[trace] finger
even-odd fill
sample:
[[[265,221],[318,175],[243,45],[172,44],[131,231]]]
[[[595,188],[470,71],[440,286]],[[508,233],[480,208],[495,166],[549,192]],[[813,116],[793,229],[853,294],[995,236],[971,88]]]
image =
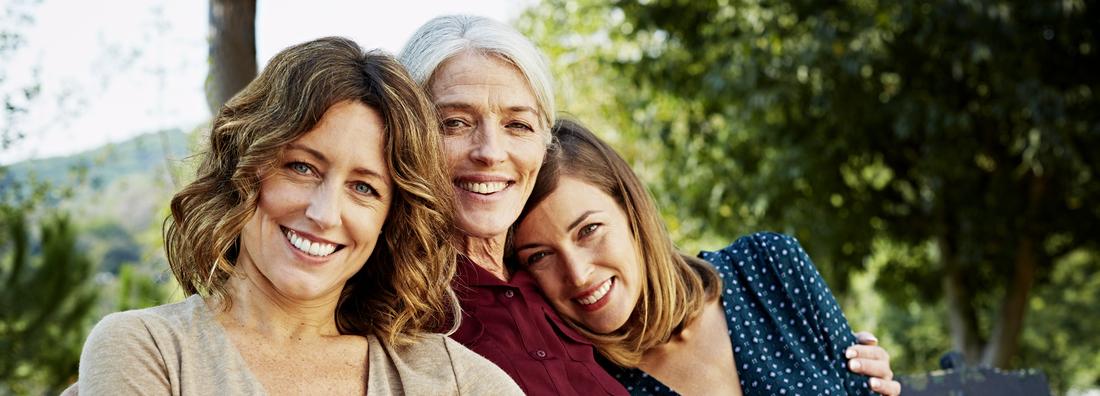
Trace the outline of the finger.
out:
[[[889,361],[889,354],[884,348],[877,346],[855,345],[846,349],[845,355],[848,359],[859,358],[875,360]]]
[[[893,374],[888,363],[883,361],[864,359],[853,359],[848,362],[850,370],[855,373],[886,380],[893,380]]]
[[[862,345],[877,345],[878,341],[877,337],[875,337],[872,333],[864,331],[853,333],[857,339],[858,343]]]
[[[870,383],[871,389],[876,392],[883,395],[893,396],[900,395],[901,391],[901,386],[900,382],[891,380],[884,380],[877,378],[870,378]]]

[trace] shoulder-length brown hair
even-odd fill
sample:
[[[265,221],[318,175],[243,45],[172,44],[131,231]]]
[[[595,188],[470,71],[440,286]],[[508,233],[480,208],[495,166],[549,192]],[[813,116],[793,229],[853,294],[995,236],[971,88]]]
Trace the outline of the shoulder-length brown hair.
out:
[[[645,351],[667,342],[688,323],[699,315],[706,303],[718,297],[721,282],[716,270],[709,264],[699,259],[681,254],[675,247],[664,226],[663,221],[649,193],[627,163],[608,145],[579,123],[569,120],[559,120],[552,130],[555,141],[538,176],[532,193],[517,223],[521,222],[527,214],[556,189],[561,177],[568,176],[593,185],[616,200],[625,213],[636,243],[635,248],[642,258],[644,287],[639,301],[627,322],[619,329],[608,334],[595,333],[574,322],[569,323],[594,343],[601,354],[616,364],[627,367],[636,367]]]
[[[403,345],[422,332],[445,328],[449,317],[458,317],[458,304],[448,282],[454,274],[456,249],[449,240],[453,223],[454,203],[442,150],[442,139],[433,105],[396,61],[384,52],[365,52],[355,43],[345,38],[323,38],[286,48],[274,57],[256,79],[224,105],[213,120],[207,148],[200,154],[196,178],[171,199],[171,216],[165,220],[164,231],[167,256],[173,274],[188,294],[212,295],[232,305],[226,290],[226,280],[235,273],[241,230],[256,209],[261,178],[274,167],[285,147],[312,129],[331,106],[343,101],[357,101],[379,111],[384,124],[384,154],[396,191],[381,233],[384,243],[378,243],[364,267],[345,283],[334,318],[342,334],[374,334],[391,344]]]

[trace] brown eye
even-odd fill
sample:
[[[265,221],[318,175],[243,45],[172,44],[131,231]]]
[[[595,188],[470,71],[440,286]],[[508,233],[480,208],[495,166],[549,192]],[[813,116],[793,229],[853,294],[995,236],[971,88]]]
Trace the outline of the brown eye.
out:
[[[525,261],[524,259],[524,264],[528,267],[538,263],[540,260],[549,255],[547,252],[537,252],[529,255]]]
[[[520,122],[511,122],[505,126],[510,129],[523,131],[528,132],[534,132],[534,129],[530,126],[524,123]]]
[[[597,223],[593,223],[587,225],[580,229],[579,234],[582,238],[583,237],[587,236],[595,232],[601,224]]]

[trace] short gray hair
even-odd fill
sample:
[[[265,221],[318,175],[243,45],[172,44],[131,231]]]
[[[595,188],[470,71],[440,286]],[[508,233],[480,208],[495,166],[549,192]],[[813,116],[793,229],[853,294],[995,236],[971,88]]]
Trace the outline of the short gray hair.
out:
[[[526,79],[535,96],[540,115],[547,131],[555,124],[555,101],[552,78],[546,58],[528,39],[509,25],[485,17],[465,15],[448,15],[435,18],[427,22],[416,31],[397,57],[418,84],[427,90],[436,71],[442,63],[459,54],[469,50],[496,56],[515,66]]]

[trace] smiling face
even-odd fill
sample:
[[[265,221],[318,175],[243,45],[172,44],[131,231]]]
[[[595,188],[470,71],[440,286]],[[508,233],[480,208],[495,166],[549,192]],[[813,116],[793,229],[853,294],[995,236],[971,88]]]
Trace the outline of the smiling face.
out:
[[[375,110],[359,102],[341,102],[329,108],[314,128],[287,146],[275,166],[263,176],[256,211],[245,225],[241,234],[241,253],[237,263],[252,283],[266,294],[293,301],[337,300],[346,281],[362,267],[374,249],[389,209],[393,189],[383,151],[383,121]]]
[[[442,119],[445,136],[445,147],[458,206],[457,225],[462,231],[472,237],[491,238],[503,236],[518,216],[529,196],[546,151],[549,133],[547,126],[541,125],[536,99],[525,79],[516,68],[496,57],[467,52],[453,57],[438,68],[430,85],[430,91]]]
[[[558,312],[596,333],[609,333],[623,326],[629,318],[640,297],[643,285],[641,261],[627,217],[615,199],[597,187],[563,174],[556,188],[526,216],[516,229],[515,240],[519,262],[534,276],[550,302]]]

